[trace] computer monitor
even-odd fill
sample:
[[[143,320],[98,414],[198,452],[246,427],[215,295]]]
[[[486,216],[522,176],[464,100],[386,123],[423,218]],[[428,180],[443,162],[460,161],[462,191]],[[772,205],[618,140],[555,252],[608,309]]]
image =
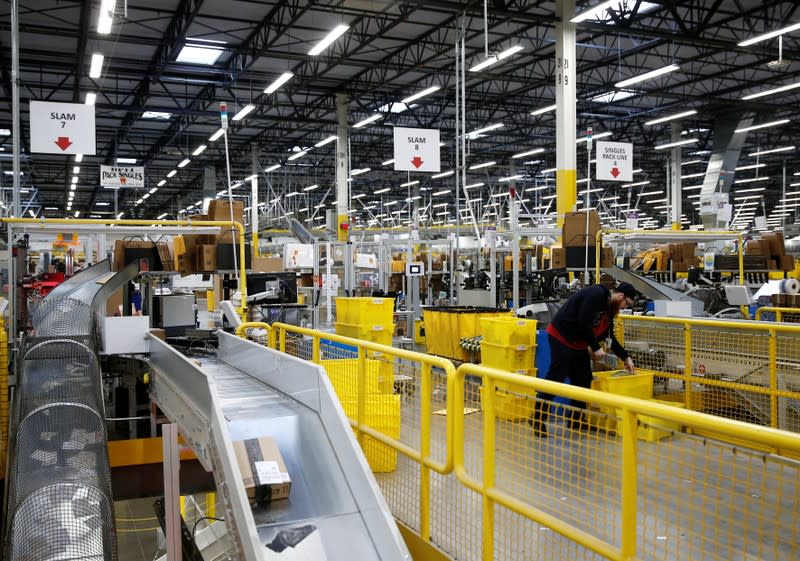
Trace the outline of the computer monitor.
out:
[[[277,303],[297,303],[297,280],[295,272],[276,272],[274,273],[252,273],[247,276],[247,287],[248,299],[257,297],[256,303],[266,304]]]

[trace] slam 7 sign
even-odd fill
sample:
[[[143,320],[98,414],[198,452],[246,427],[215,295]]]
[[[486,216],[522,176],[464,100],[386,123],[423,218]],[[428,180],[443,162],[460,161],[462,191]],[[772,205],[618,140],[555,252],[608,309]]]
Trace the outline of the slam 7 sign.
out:
[[[101,165],[100,176],[100,185],[107,188],[144,188],[145,184],[144,179],[144,167],[138,166],[113,166]]]

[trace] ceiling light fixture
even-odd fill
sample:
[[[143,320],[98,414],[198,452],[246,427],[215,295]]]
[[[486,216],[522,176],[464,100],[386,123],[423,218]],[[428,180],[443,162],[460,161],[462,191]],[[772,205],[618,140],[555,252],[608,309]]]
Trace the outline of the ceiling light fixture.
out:
[[[379,120],[382,116],[381,114],[375,114],[363,120],[358,122],[351,127],[355,128],[360,128],[365,126],[375,121]]]
[[[287,71],[282,74],[277,78],[265,89],[263,93],[268,94],[272,94],[283,85],[289,81],[294,75],[292,72]]]
[[[254,110],[255,106],[252,104],[247,104],[231,118],[231,121],[238,121],[242,119]]]
[[[795,149],[794,145],[789,146],[761,151],[754,152],[749,154],[749,157],[755,157],[770,154],[783,152],[790,151]]]
[[[166,180],[164,179],[163,179],[157,183],[157,186],[160,187],[166,184]]]
[[[451,191],[449,190],[441,190],[433,193],[432,196],[441,196],[446,195],[451,193]],[[442,203],[442,205],[446,205],[448,203]],[[436,206],[442,206],[440,205],[433,205]]]
[[[800,82],[796,82],[798,83],[790,84],[752,94],[747,95],[742,97],[741,100],[750,100],[788,91],[793,89],[800,88]]]
[[[93,92],[87,92],[85,96],[85,104],[90,106],[95,105],[97,94]]]
[[[304,188],[302,190],[307,192],[315,190],[319,188],[319,185],[315,184],[312,185]],[[351,198],[355,199],[360,197],[359,196],[354,196]]]
[[[179,162],[177,166],[178,168],[182,168],[188,165],[191,161],[189,158],[186,158]]]
[[[378,195],[386,193],[392,190],[390,189],[392,188],[384,188],[374,191],[374,194]]]
[[[552,105],[546,106],[535,110],[530,113],[533,116],[535,116],[543,114],[552,111],[556,110],[557,106],[558,105],[554,104]]]
[[[450,176],[454,174],[454,170],[449,170],[451,171],[442,172],[431,176],[431,179],[436,179]]]
[[[618,91],[611,91],[596,95],[587,100],[598,103],[608,103],[617,102],[635,96],[638,92],[626,90],[620,90]]]
[[[308,52],[309,55],[314,56],[321,54],[324,50],[341,36],[349,29],[349,25],[340,24],[331,31]]]
[[[170,112],[150,111],[144,111],[140,117],[144,119],[163,120],[169,120],[172,114]]]
[[[221,128],[216,131],[209,137],[209,141],[214,142],[224,134],[225,130]]]
[[[370,168],[361,168],[357,169],[351,170],[350,175],[353,176],[362,174],[370,171],[372,169]]]
[[[197,156],[199,155],[207,149],[207,145],[203,144],[201,144],[192,152],[192,156]]]
[[[401,101],[402,104],[408,104],[441,89],[441,86],[431,86],[417,93],[403,99]]]
[[[417,181],[412,181],[405,183],[400,184],[400,187],[407,187],[415,185],[420,183],[420,181],[416,180]]]
[[[595,140],[612,136],[614,132],[608,131],[591,135],[591,140]],[[590,137],[586,136],[584,137],[580,137],[576,138],[576,143],[584,142],[589,141]]]
[[[643,181],[639,182],[631,183],[621,185],[622,188],[629,188],[647,185],[650,184],[650,181]]]
[[[96,79],[101,76],[103,62],[104,60],[104,55],[99,53],[94,53],[91,58],[89,74],[89,78]]]
[[[384,166],[392,164],[396,161],[394,159],[390,159],[380,163]]]
[[[166,177],[169,178],[170,178],[176,175],[177,174],[177,170],[174,169],[167,173]]]
[[[119,164],[134,164],[137,162],[137,158],[119,157],[117,158],[116,159],[116,163]],[[77,159],[76,157],[76,161],[78,161]]]
[[[292,155],[287,158],[287,161],[293,161],[298,159],[308,154],[308,150],[303,150],[301,151],[296,153]]]
[[[313,146],[315,147],[321,147],[327,144],[337,140],[337,135],[332,135],[318,142]]]
[[[773,121],[756,125],[754,125],[737,129],[733,132],[737,133],[741,133],[765,128],[769,128],[789,123],[791,121],[788,119],[781,119],[779,120]]]
[[[747,39],[738,43],[738,46],[743,47],[747,46],[779,36],[796,30],[800,29],[800,23],[796,23],[789,26]]]
[[[645,122],[644,124],[648,126],[654,125],[690,116],[697,114],[699,112],[696,110],[689,110],[683,112],[672,115],[659,118]]]
[[[475,130],[469,133],[467,133],[466,137],[473,140],[478,138],[481,134],[495,130],[503,127],[505,125],[502,123],[496,123],[491,125],[481,128]]]
[[[671,64],[640,75],[623,80],[614,84],[615,88],[623,88],[637,83],[655,78],[665,74],[679,70],[679,66],[675,64]]]
[[[488,162],[484,162],[479,164],[475,164],[471,166],[469,166],[468,170],[475,170],[484,168],[496,165],[496,161],[490,161]]]
[[[83,158],[83,154],[81,153],[79,153],[75,155],[75,157],[74,161],[77,163],[81,163]]]
[[[761,177],[749,178],[734,180],[734,184],[739,184],[750,183],[755,182],[766,181],[770,179],[769,176],[763,176]]]
[[[524,178],[524,175],[518,175],[515,175],[497,178],[499,182],[507,182],[519,180]]]
[[[481,182],[482,183],[476,183],[468,185],[465,186],[464,189],[469,189],[482,187],[485,184]]]
[[[268,173],[276,170],[280,168],[281,166],[281,164],[275,164],[273,165],[268,167],[264,169],[264,172]]]
[[[468,70],[471,72],[477,72],[494,65],[518,52],[523,51],[523,46],[515,45],[497,54],[491,54],[483,61],[473,66]]]
[[[516,159],[525,157],[536,154],[542,153],[546,150],[543,148],[537,148],[531,150],[520,153],[515,154],[511,155],[512,159]]]
[[[699,139],[695,138],[691,138],[683,140],[654,146],[654,150],[660,150],[672,148],[682,146],[699,142]]]

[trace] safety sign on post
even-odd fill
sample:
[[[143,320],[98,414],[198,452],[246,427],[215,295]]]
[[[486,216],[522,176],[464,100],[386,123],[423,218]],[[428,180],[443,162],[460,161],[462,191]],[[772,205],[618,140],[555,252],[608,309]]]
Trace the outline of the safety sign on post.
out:
[[[394,127],[394,171],[440,172],[440,131],[436,129],[426,129]]]
[[[32,153],[68,154],[77,154],[92,155],[96,154],[95,135],[95,109],[94,105],[48,102],[30,101],[30,144]]]
[[[622,181],[629,182],[633,180],[633,143],[628,143],[598,141],[596,149],[596,180],[613,181]]]

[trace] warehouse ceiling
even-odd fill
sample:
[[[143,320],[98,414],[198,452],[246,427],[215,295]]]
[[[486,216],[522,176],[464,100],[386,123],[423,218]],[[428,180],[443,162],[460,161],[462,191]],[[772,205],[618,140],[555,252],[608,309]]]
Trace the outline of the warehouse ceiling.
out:
[[[456,126],[456,45],[463,33],[467,69],[516,45],[522,50],[478,72],[466,71],[465,132],[499,124],[503,126],[466,140],[467,165],[496,162],[467,173],[468,196],[477,220],[492,222],[503,218],[508,197],[489,197],[509,190],[501,178],[515,175],[527,222],[554,215],[555,111],[533,112],[555,104],[556,3],[543,1],[490,0],[486,3],[428,0],[424,2],[368,1],[117,0],[109,34],[97,33],[101,1],[19,0],[19,27],[23,205],[31,215],[55,217],[69,215],[109,217],[117,204],[125,218],[174,216],[202,198],[204,179],[221,192],[227,184],[224,139],[208,140],[220,127],[219,102],[227,102],[230,117],[249,104],[255,107],[246,117],[232,122],[227,136],[233,185],[250,176],[255,162],[261,174],[262,226],[285,225],[285,214],[319,226],[335,198],[334,143],[314,146],[337,132],[336,94],[347,96],[351,171],[369,168],[350,181],[352,217],[360,224],[402,225],[409,217],[409,205],[419,205],[425,223],[446,223],[456,219],[455,177],[393,171],[393,126],[440,129],[442,171],[454,169]],[[735,173],[733,188],[737,226],[749,227],[753,216],[765,212],[773,224],[795,221],[791,192],[800,192],[800,28],[744,47],[741,41],[800,22],[797,1],[745,0],[625,1],[577,24],[577,135],[611,133],[605,140],[634,143],[634,185],[592,181],[590,206],[600,208],[610,220],[622,220],[621,211],[635,208],[651,225],[664,224],[668,151],[653,148],[670,141],[672,121],[648,125],[647,121],[695,110],[680,121],[685,137],[698,139],[682,147],[685,225],[699,222],[696,204],[719,122],[732,119],[775,124],[747,132]],[[96,93],[96,154],[76,163],[73,156],[29,153],[29,100],[82,103]],[[99,187],[99,164],[114,164],[118,158],[130,158],[146,168],[146,188],[115,191]],[[11,129],[11,7],[4,1],[0,20],[3,47],[0,128]],[[11,135],[0,130],[3,198],[10,201]],[[209,64],[178,61],[187,43],[219,58]],[[625,88],[615,87],[618,82],[670,65],[678,69]],[[333,28],[344,23],[349,29],[318,55],[308,54]],[[587,144],[578,143],[578,180],[586,178]],[[399,101],[434,86],[439,88],[399,111]],[[99,78],[89,77],[93,53],[105,55]],[[263,91],[286,71],[294,76],[270,94]],[[606,3],[577,0],[576,14]],[[237,197],[250,194],[247,183],[233,190]],[[528,157],[511,156],[538,148],[544,151]],[[70,196],[74,167],[78,166],[75,194]],[[375,115],[377,119],[356,129],[353,125]],[[743,99],[779,87],[782,91]]]

